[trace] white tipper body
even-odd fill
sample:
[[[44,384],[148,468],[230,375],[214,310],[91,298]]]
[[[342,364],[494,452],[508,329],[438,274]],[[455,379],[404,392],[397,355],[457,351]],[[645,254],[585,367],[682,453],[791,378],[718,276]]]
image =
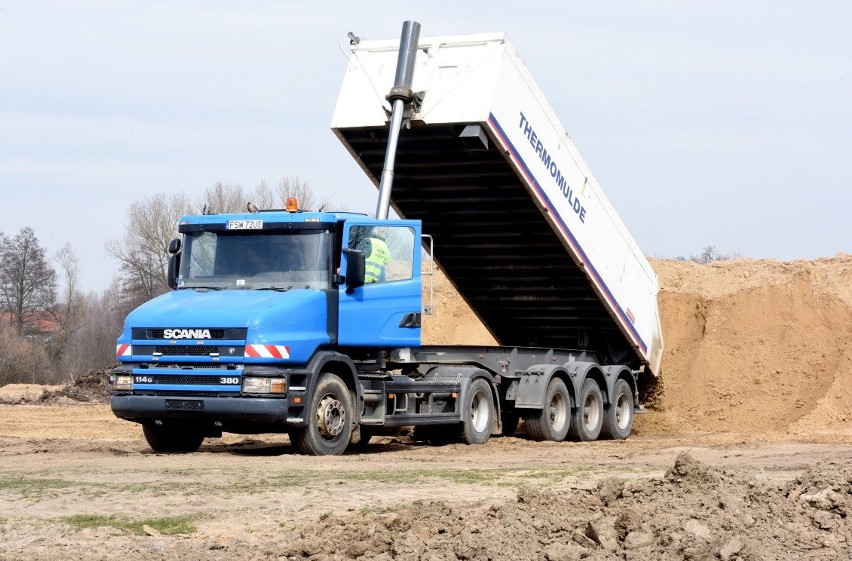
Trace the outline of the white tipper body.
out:
[[[542,212],[542,219],[547,221],[577,266],[581,268],[604,305],[641,360],[653,375],[658,375],[664,346],[657,301],[658,281],[654,271],[614,209],[508,38],[502,33],[420,38],[411,89],[424,93],[421,107],[411,118],[427,124],[477,123],[499,142],[507,160]],[[385,97],[393,85],[399,41],[363,41],[353,46],[331,127],[347,145],[339,130],[387,125],[389,105]]]

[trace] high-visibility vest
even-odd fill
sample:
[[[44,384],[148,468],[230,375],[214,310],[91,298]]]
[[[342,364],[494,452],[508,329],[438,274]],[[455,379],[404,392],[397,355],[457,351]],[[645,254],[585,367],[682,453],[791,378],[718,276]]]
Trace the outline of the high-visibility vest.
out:
[[[383,280],[385,266],[390,259],[390,253],[388,247],[384,241],[376,238],[369,238],[371,250],[369,255],[365,258],[365,283],[375,283]]]

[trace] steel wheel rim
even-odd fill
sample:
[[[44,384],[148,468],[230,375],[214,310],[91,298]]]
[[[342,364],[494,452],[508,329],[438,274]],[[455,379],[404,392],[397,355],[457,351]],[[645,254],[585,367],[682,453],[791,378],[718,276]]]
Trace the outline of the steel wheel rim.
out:
[[[345,424],[345,410],[342,402],[331,395],[326,395],[321,400],[317,409],[317,425],[320,435],[326,439],[333,439],[339,436],[343,431]]]
[[[600,409],[598,406],[598,401],[593,394],[588,394],[584,402],[584,409],[583,413],[584,425],[587,430],[593,430],[598,425],[600,418]]]
[[[620,394],[617,399],[615,407],[615,415],[617,427],[622,430],[627,428],[630,422],[632,413],[631,410],[630,401],[625,394]]]
[[[482,432],[486,429],[489,419],[487,399],[483,391],[479,390],[474,396],[471,405],[471,427],[477,432]]]
[[[549,416],[550,424],[554,431],[559,431],[563,429],[568,419],[568,413],[566,405],[566,401],[562,395],[557,393],[552,397],[549,407]]]

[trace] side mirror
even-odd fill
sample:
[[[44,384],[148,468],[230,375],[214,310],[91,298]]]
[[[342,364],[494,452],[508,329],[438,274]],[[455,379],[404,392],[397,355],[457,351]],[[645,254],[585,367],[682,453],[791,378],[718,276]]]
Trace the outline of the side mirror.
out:
[[[366,258],[364,252],[351,249],[343,249],[347,256],[347,265],[345,275],[347,288],[347,292],[350,292],[356,288],[363,286],[365,283],[365,270]]]
[[[177,279],[180,263],[181,240],[178,238],[170,240],[167,250],[170,256],[168,264],[167,277],[167,285],[173,290],[177,289]]]
[[[170,289],[174,290],[178,288],[177,278],[180,265],[180,261],[181,257],[179,253],[173,253],[169,258],[167,274],[167,283]],[[172,240],[176,242],[180,240]]]
[[[181,241],[178,237],[170,241],[167,250],[170,255],[175,255],[180,251],[181,247]]]

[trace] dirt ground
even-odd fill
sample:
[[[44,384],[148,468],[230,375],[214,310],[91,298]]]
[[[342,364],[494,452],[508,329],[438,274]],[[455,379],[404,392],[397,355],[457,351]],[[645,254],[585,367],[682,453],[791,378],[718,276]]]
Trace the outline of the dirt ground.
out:
[[[637,417],[634,435],[626,441],[538,443],[524,437],[493,438],[483,446],[428,446],[400,437],[384,437],[364,450],[331,459],[293,455],[286,436],[266,435],[208,439],[197,454],[160,456],[149,451],[137,426],[114,418],[103,400],[102,376],[95,372],[72,387],[7,386],[0,389],[0,560],[71,559],[364,559],[441,560],[698,559],[852,559],[852,256],[840,255],[831,259],[787,263],[749,260],[702,264],[655,260],[662,287],[660,299],[666,342],[663,373],[655,388],[655,408]],[[490,337],[440,277],[436,289],[437,317],[426,319],[426,339],[433,343],[459,341],[487,344]]]

